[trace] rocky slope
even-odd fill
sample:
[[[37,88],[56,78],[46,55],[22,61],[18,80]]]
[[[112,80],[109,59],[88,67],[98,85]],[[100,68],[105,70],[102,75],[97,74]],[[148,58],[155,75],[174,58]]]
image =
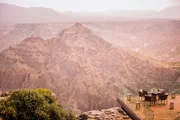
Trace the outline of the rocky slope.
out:
[[[73,26],[62,31],[58,36],[58,38],[52,38],[47,40],[37,37],[31,37],[26,39],[18,45],[9,48],[0,53],[0,89],[4,91],[11,89],[31,87],[45,87],[50,89],[57,94],[58,100],[68,109],[70,108],[77,112],[90,110],[94,109],[109,108],[117,105],[116,98],[120,95],[126,95],[128,91],[137,94],[137,92],[140,88],[147,89],[147,90],[153,87],[169,89],[176,81],[179,76],[178,72],[163,64],[143,57],[138,54],[116,47],[102,39],[102,38],[92,33],[92,31],[82,25],[82,24],[78,23]]]
[[[146,20],[131,20],[127,21],[127,20],[108,22],[98,22],[84,23],[85,26],[89,28],[96,34],[100,36],[104,39],[111,43],[130,50],[136,51],[146,56],[150,56],[166,62],[176,62],[180,61],[180,45],[179,47],[180,41],[180,21],[176,20],[154,19],[150,19]],[[15,45],[19,43],[27,37],[35,36],[37,37],[41,37],[45,39],[57,36],[57,34],[63,30],[64,29],[74,24],[72,23],[49,23],[44,24],[20,24],[16,25],[14,29],[9,32],[5,34],[4,33],[2,28],[2,35],[0,31],[0,51],[1,51],[11,46]],[[8,28],[6,27],[2,27],[3,29]]]
[[[180,40],[180,21],[172,20],[151,19],[147,20],[132,20],[128,21],[110,22],[105,22],[89,23],[85,25],[92,30],[97,34],[112,43],[131,50],[139,52],[145,55],[145,56],[149,56],[162,60],[171,62],[175,62],[180,61],[180,54],[179,50]]]
[[[22,42],[25,38],[33,36],[36,37],[43,37],[41,38],[46,39],[54,37],[60,32],[64,29],[71,26],[73,24],[63,23],[55,24],[57,23],[51,24],[53,23],[40,24],[36,24],[30,23],[32,24],[18,24],[13,27],[15,28],[13,28],[5,34],[1,36],[1,33],[0,36],[0,51],[1,51],[9,47],[9,46],[13,46]],[[7,25],[5,25],[0,26],[0,28],[3,30],[1,31],[5,31],[7,27]]]

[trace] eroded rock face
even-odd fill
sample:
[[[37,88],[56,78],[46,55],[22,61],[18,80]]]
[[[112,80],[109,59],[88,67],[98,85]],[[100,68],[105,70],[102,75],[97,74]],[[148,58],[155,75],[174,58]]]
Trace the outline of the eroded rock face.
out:
[[[44,39],[48,39],[54,37],[56,37],[58,33],[62,31],[64,29],[71,26],[73,24],[65,24],[67,23],[61,24],[62,23],[56,24],[47,23],[42,24],[30,23],[28,24],[16,24],[13,29],[12,27],[6,34],[3,35],[2,36],[0,32],[0,51],[4,50],[9,47],[12,46],[16,45],[20,43],[25,39],[29,37],[40,37]],[[7,28],[9,26],[0,26],[1,29],[3,30]]]
[[[84,25],[91,29],[94,32],[105,40],[113,44],[118,45],[121,47],[138,52],[146,56],[150,56],[158,59],[170,62],[179,62],[180,58],[180,39],[179,41],[180,35],[180,21],[173,20],[157,19],[151,19],[147,20],[131,20],[127,21],[125,20],[121,21],[107,22],[97,22],[85,23]],[[30,23],[32,24],[17,24],[14,29],[8,29],[7,30],[8,26],[0,26],[0,30],[11,31],[3,35],[0,31],[0,51],[1,51],[11,46],[18,44],[27,37],[35,36],[36,37],[42,37],[43,39],[47,39],[52,37],[56,37],[56,35],[64,29],[69,27],[73,25],[73,23],[48,23],[36,24]],[[78,27],[78,24],[83,25],[79,23],[74,26]]]
[[[172,62],[179,62],[180,60],[180,39],[180,21],[173,20],[157,19],[153,19],[148,20],[131,20],[127,21],[111,22],[92,22],[85,25],[89,28],[104,39],[112,43],[128,49],[131,50],[136,51],[146,56],[150,56],[158,59],[161,60]]]
[[[175,82],[179,75],[180,74],[166,65],[153,60],[150,60],[140,55],[115,46],[105,41],[100,37],[92,33],[93,32],[80,24],[76,24],[76,25],[62,31],[58,36],[59,37],[45,40],[39,37],[29,37],[19,44],[3,51],[0,55],[0,89],[4,91],[12,89],[45,87],[53,91],[57,96],[57,98],[65,108],[72,109],[77,113],[94,109],[98,109],[109,108],[117,105],[116,98],[120,95],[126,95],[126,91],[132,92],[133,94],[137,94],[137,91],[142,88],[147,90],[154,87],[167,89]]]

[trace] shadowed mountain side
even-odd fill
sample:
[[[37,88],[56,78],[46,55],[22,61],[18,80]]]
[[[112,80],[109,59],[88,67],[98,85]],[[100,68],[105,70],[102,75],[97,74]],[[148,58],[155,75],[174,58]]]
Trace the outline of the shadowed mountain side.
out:
[[[95,109],[108,108],[117,105],[116,99],[120,94],[125,96],[127,90],[137,95],[137,91],[141,88],[145,89],[149,89],[153,87],[168,89],[178,79],[179,73],[168,66],[155,61],[149,60],[137,54],[112,45],[104,40],[100,37],[94,34],[90,30],[79,23],[78,23],[73,26],[62,31],[58,36],[58,38],[54,38],[47,40],[43,40],[42,38],[34,37],[28,38],[14,47],[11,47],[0,53],[0,89],[4,91],[11,89],[31,87],[47,87],[56,93],[59,101],[68,109],[72,109],[77,112]]]

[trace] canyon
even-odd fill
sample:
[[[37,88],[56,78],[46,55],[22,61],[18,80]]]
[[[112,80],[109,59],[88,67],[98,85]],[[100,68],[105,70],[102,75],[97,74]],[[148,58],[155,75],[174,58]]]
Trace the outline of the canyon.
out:
[[[63,30],[55,37],[45,40],[40,37],[29,37],[15,45],[3,50],[0,54],[0,89],[3,91],[11,90],[21,88],[35,88],[44,87],[49,89],[56,93],[57,98],[66,109],[72,109],[77,113],[90,110],[108,108],[117,106],[116,97],[125,95],[130,92],[136,94],[139,89],[149,89],[153,87],[160,88],[164,88],[168,91],[179,91],[179,87],[177,83],[179,84],[179,78],[180,74],[178,70],[173,68],[168,64],[152,59],[118,46],[114,45],[95,34],[81,23],[76,23],[76,24]]]

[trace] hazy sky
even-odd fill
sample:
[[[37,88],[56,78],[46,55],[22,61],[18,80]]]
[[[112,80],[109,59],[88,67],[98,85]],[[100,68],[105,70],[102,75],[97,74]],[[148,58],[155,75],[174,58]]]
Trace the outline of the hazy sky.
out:
[[[180,0],[0,0],[0,2],[14,4],[25,7],[44,7],[51,8],[58,11],[95,11],[108,10],[127,9],[150,9],[158,11],[173,4],[173,3],[176,4],[180,3]]]

